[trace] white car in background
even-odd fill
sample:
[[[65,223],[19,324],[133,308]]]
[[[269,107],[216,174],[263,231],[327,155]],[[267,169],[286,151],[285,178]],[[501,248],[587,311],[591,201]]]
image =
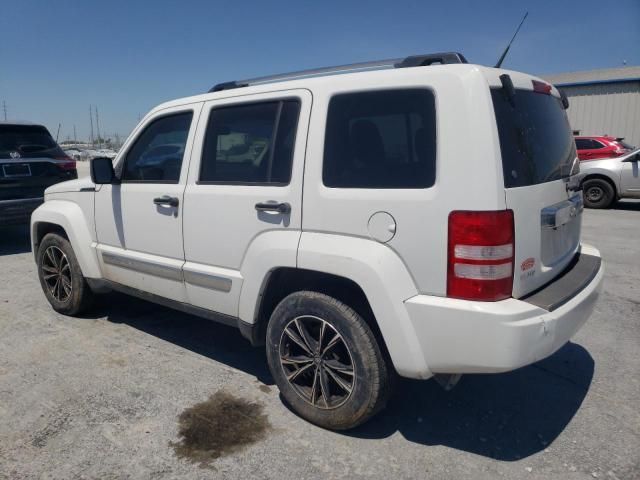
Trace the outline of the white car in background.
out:
[[[640,174],[639,170],[640,156],[640,148],[622,156],[604,159],[580,161],[580,171],[583,176],[582,184],[584,193],[584,205],[590,208],[609,208],[615,201],[625,198],[640,198]]]

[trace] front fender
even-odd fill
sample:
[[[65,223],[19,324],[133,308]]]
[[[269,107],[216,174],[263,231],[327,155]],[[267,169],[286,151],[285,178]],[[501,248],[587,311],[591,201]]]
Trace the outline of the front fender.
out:
[[[405,300],[418,294],[416,286],[407,269],[399,257],[390,247],[369,239],[308,232],[302,232],[298,253],[298,267],[332,274],[347,278],[357,283],[365,293],[374,314],[395,368],[401,376],[426,379],[433,376],[426,363],[414,329],[404,303]]]
[[[31,234],[32,250],[35,256],[37,249],[37,233],[38,225],[42,223],[49,223],[59,226],[64,229],[70,242],[83,274],[86,278],[101,278],[101,273],[94,245],[93,227],[78,204],[67,200],[48,200],[33,212],[31,218]]]

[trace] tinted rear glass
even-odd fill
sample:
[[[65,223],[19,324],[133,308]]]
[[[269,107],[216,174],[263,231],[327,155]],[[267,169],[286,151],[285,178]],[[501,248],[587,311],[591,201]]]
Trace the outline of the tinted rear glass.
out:
[[[403,89],[352,93],[336,95],[330,101],[327,119],[323,171],[323,182],[327,187],[348,188],[431,188],[435,180],[436,146],[436,119],[434,94],[428,89]]]
[[[6,156],[11,152],[17,152],[22,156],[29,156],[35,153],[59,148],[51,136],[46,128],[41,126],[27,125],[0,125],[0,154]]]
[[[491,91],[499,135],[502,157],[504,181],[506,188],[526,186],[548,182],[568,177],[576,154],[575,144],[565,111],[560,100],[554,96],[526,90],[517,89],[513,98],[509,99],[502,89],[492,89]]]

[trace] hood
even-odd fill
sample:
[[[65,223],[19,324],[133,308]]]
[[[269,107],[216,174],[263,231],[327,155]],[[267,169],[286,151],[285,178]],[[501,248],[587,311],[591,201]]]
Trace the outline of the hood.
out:
[[[60,193],[77,192],[83,191],[87,189],[94,189],[95,185],[92,181],[90,177],[83,177],[83,178],[71,180],[55,184],[49,187],[45,191],[45,195]]]

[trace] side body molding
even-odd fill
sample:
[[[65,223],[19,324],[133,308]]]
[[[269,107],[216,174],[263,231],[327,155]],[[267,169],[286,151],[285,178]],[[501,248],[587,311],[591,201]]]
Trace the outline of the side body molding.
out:
[[[310,232],[302,232],[298,253],[298,267],[333,274],[347,278],[357,283],[363,290],[373,311],[394,365],[399,374],[409,377],[426,379],[433,376],[426,363],[409,316],[403,301],[419,293],[414,282],[398,255],[390,247],[369,239]]]
[[[88,219],[80,206],[73,201],[52,199],[48,200],[33,212],[31,219],[31,235],[32,249],[35,256],[37,227],[39,223],[51,223],[60,226],[65,230],[78,261],[83,274],[86,278],[102,278],[95,247],[95,238],[92,218]]]

